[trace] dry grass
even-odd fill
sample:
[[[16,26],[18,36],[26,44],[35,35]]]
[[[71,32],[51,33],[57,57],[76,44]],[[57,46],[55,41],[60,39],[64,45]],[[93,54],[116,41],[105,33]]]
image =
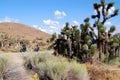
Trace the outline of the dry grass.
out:
[[[3,55],[1,56],[0,57],[0,80],[3,80],[6,73],[9,71],[11,63],[11,58],[10,60],[11,56],[9,55]]]
[[[107,65],[98,61],[95,61],[95,63],[91,64],[86,63],[86,65],[84,64],[80,64],[76,62],[72,61],[70,62],[65,58],[61,57],[63,56],[58,56],[56,57],[48,53],[37,53],[26,57],[26,61],[27,63],[30,59],[30,63],[31,62],[33,66],[37,67],[38,71],[38,73],[40,80],[44,80],[46,78],[50,80],[89,80],[90,77],[90,80],[120,80],[120,69],[118,68],[112,67],[114,66]],[[86,68],[87,65],[87,70]]]
[[[38,53],[36,54],[32,54],[34,55],[27,56],[24,58],[26,62],[25,63],[26,65],[30,63],[31,63],[33,67],[32,71],[35,67],[36,69],[37,67],[38,71],[35,71],[38,73],[39,77],[40,80],[46,80],[46,77],[49,80],[89,80],[89,79],[86,67],[84,64],[80,64],[75,61],[69,62],[67,59],[60,56],[55,57],[55,56],[48,53]]]
[[[97,63],[98,64],[93,64],[91,65],[87,64],[87,67],[90,78],[90,80],[120,80],[120,69],[118,70],[117,71],[118,68],[115,69],[117,70],[114,70],[110,67],[106,65],[102,65]]]

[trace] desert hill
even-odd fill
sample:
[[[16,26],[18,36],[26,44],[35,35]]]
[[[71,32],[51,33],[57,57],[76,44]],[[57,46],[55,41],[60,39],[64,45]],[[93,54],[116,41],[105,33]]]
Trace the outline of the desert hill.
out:
[[[38,41],[44,44],[46,44],[47,39],[51,37],[51,35],[42,31],[39,30],[26,25],[20,23],[6,22],[2,22],[4,23],[0,23],[0,35],[7,34],[9,36],[19,39],[23,39],[28,40],[33,46],[33,41],[38,40],[40,40]]]
[[[31,41],[38,37],[39,38],[40,38],[44,41],[46,41],[49,37],[50,39],[50,35],[42,31],[36,29],[23,24],[18,23],[14,23],[4,22],[5,23],[0,23],[0,33],[6,33],[10,35],[15,37],[19,37],[27,39]]]

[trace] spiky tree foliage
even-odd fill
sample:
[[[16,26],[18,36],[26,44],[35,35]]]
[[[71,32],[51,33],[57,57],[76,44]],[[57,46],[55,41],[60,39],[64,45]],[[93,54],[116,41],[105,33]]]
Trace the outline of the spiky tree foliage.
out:
[[[78,26],[72,26],[71,31],[71,39],[72,43],[71,44],[72,46],[73,56],[77,56],[79,52],[80,48],[79,49],[80,41],[80,32],[78,28],[76,27]]]
[[[113,56],[111,55],[118,56],[116,54],[118,53],[116,52],[120,45],[119,46],[120,41],[119,43],[120,38],[116,37],[118,36],[114,36],[110,38],[110,48],[111,46],[110,51],[111,52],[110,56]]]
[[[65,27],[61,30],[61,34],[58,35],[58,37],[55,41],[53,45],[55,50],[55,54],[62,54],[63,56],[67,56],[68,53],[66,52],[69,47],[70,50],[70,46],[68,46],[67,47],[67,43],[68,45],[71,43],[68,44],[67,41],[67,39],[71,37],[71,31],[70,33],[69,23],[67,21]],[[69,50],[69,52],[70,52],[70,51]]]
[[[112,7],[114,6],[114,2],[109,2],[111,3],[106,4],[105,0],[101,0],[101,3],[94,3],[94,6],[93,4],[95,11],[96,9],[97,13],[96,15],[92,15],[93,20],[94,19],[98,19],[97,20],[96,22],[95,20],[94,27],[97,27],[98,31],[98,37],[97,38],[98,40],[97,45],[98,43],[99,55],[99,59],[101,59],[101,56],[103,52],[104,54],[104,50],[102,49],[106,48],[104,49],[108,48],[104,46],[109,44],[108,43],[107,41],[109,41],[107,39],[109,39],[108,36],[108,34],[106,32],[106,27],[104,25],[105,22],[109,19],[113,17],[118,15],[119,10],[117,9],[115,9],[113,14],[109,14],[108,12],[111,8]],[[112,26],[109,31],[108,33],[110,34],[116,29]],[[102,8],[102,10],[99,9]],[[99,20],[103,19],[102,20],[102,21]],[[107,38],[106,40],[105,38]],[[106,52],[108,52],[107,50]]]
[[[57,38],[57,34],[55,32],[54,34],[53,32],[52,37],[50,40],[51,42],[55,40]]]
[[[107,20],[113,17],[118,15],[119,10],[117,9],[114,10],[113,14],[109,14],[108,11],[114,6],[114,2],[109,2],[111,3],[106,4],[105,0],[101,0],[101,2],[99,3],[95,3],[93,4],[95,11],[96,9],[97,14],[93,15],[92,16],[93,19],[96,19],[92,27],[90,24],[90,19],[88,18],[85,19],[83,24],[80,25],[80,29],[78,29],[78,26],[70,26],[68,22],[66,23],[64,28],[61,31],[61,33],[58,39],[57,38],[54,44],[55,48],[55,51],[60,54],[65,54],[69,57],[71,57],[71,58],[75,56],[76,57],[80,60],[85,61],[92,59],[92,57],[96,51],[96,49],[99,53],[99,59],[102,60],[102,54],[106,54],[109,58],[110,55],[116,55],[116,53],[120,52],[120,41],[119,43],[120,38],[117,37],[112,35],[112,34],[115,30],[115,26],[111,26],[107,33],[106,28],[106,26],[104,25]],[[97,35],[94,30],[97,29]]]

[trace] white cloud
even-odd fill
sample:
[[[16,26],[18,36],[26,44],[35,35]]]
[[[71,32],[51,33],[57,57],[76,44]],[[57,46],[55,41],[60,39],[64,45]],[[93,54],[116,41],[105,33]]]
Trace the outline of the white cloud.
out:
[[[19,23],[19,20],[17,19],[16,18],[13,22]]]
[[[54,33],[54,29],[53,31],[51,28],[50,33]]]
[[[97,11],[95,10],[94,9],[93,15],[97,15]]]
[[[59,22],[58,21],[54,21],[49,19],[47,20],[43,20],[43,24],[46,26],[47,26],[51,29],[58,30]]]
[[[49,19],[47,20],[43,20],[43,24],[41,25],[40,26],[35,24],[31,26],[42,31],[50,34],[55,33],[53,32],[59,33],[59,30],[61,27],[58,21],[54,21]]]
[[[20,21],[17,19],[11,18],[7,16],[6,16],[1,20],[0,21],[1,22],[14,22],[18,23]]]
[[[54,15],[57,19],[64,18],[66,15],[67,14],[63,11],[56,10],[54,13]]]
[[[58,33],[60,32],[62,26],[61,25],[58,21],[54,21],[54,20],[49,19],[47,20],[43,20],[43,25],[46,29],[47,33],[50,33],[51,34],[55,32]]]
[[[38,25],[31,25],[33,26],[31,27],[38,28]]]
[[[40,27],[38,27],[38,29],[44,32],[47,32],[47,30],[43,29]]]
[[[10,18],[6,16],[3,20],[3,22],[11,22],[12,21],[11,18]]]
[[[120,33],[120,25],[116,25],[116,28],[115,33]]]
[[[105,23],[105,26],[109,27],[112,26],[112,23],[108,21],[108,22]]]
[[[42,28],[38,25],[32,25],[33,28],[40,30],[47,33],[47,30]]]
[[[52,29],[56,29],[57,31],[58,27],[54,26],[48,26]]]
[[[108,31],[113,24],[110,22],[106,22],[105,25],[107,27],[106,31]],[[116,33],[120,33],[120,25],[115,25],[116,31],[115,29],[114,35]]]
[[[72,25],[79,25],[79,22],[74,20],[72,23],[74,24]]]
[[[112,25],[112,23],[108,21],[109,22],[105,22],[106,30],[107,33]]]
[[[111,7],[108,11],[108,14],[113,14],[113,13],[115,9],[115,7]]]
[[[47,20],[43,20],[44,25],[49,26],[58,26],[59,24],[59,22],[58,21],[54,21],[49,19]]]
[[[114,14],[113,13],[115,9],[114,5],[113,7],[111,7],[108,11],[108,15]],[[95,16],[97,13],[97,11],[95,9],[93,13]],[[102,7],[101,8],[100,6],[99,11],[102,11]],[[107,8],[107,5],[104,7]]]

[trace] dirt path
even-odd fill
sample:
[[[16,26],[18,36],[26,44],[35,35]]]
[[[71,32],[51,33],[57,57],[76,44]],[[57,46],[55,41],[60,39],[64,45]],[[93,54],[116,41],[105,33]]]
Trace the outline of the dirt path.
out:
[[[29,55],[34,52],[17,53],[8,53],[0,52],[0,56],[6,56],[10,55],[10,56],[12,59],[9,69],[10,70],[6,73],[5,77],[6,79],[4,80],[33,80],[32,76],[34,75],[31,75],[26,71],[24,67],[24,63],[23,56]],[[49,51],[45,50],[47,51],[41,51],[38,53],[53,53],[53,51]]]
[[[18,53],[13,54],[15,53],[9,55],[13,56],[12,57],[12,63],[10,64],[12,64],[10,68],[10,70],[6,75],[6,80],[34,80],[32,78],[27,72],[24,68],[23,63],[24,65],[24,62],[21,56],[19,55],[16,54]]]

